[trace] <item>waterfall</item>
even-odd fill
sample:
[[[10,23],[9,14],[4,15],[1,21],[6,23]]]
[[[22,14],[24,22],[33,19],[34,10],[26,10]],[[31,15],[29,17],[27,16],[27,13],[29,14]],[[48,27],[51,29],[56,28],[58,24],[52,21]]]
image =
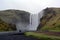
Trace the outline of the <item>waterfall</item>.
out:
[[[16,24],[18,32],[19,30],[26,31],[36,31],[38,27],[38,26],[40,23],[40,19],[43,15],[43,13],[44,11],[39,12],[41,13],[35,14],[30,14],[29,20],[31,20],[29,22],[31,23],[19,22]]]
[[[36,31],[38,27],[38,26],[40,23],[40,19],[43,15],[43,13],[44,11],[39,12],[41,13],[33,14],[25,12],[23,14],[23,10],[22,13],[16,13],[18,14],[14,13],[12,16],[12,19],[10,14],[10,17],[8,16],[9,17],[5,16],[1,16],[1,19],[6,22],[9,23],[17,24],[16,25],[17,31],[21,30],[22,31]],[[5,15],[4,12],[3,14]],[[8,13],[9,13],[9,12],[8,11]]]

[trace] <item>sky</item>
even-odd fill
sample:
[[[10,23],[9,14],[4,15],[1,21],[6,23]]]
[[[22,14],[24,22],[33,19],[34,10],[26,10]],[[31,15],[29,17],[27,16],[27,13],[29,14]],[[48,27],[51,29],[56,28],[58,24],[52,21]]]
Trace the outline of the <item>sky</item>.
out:
[[[39,13],[39,12],[47,7],[60,7],[60,0],[0,0],[0,10],[13,9],[15,9],[27,11],[33,14],[35,14]]]

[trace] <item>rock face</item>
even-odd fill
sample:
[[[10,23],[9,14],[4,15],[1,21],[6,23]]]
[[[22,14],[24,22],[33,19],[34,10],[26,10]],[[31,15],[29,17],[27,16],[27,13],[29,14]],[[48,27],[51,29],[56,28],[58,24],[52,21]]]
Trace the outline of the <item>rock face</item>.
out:
[[[30,13],[24,11],[22,11],[21,10],[19,11],[19,10],[10,9],[10,10],[3,10],[3,11],[0,11],[0,19],[5,22],[4,23],[7,23],[7,26],[8,24],[15,24],[16,27],[15,28],[21,28],[22,30],[25,29],[26,26],[30,23]],[[8,27],[10,27],[9,25]],[[17,24],[19,24],[17,25]],[[3,27],[1,26],[1,27]],[[18,26],[19,25],[19,26]]]
[[[42,18],[40,20],[40,25],[39,25],[37,30],[41,31],[40,30],[46,31],[47,29],[47,31],[52,30],[60,30],[60,8],[47,8],[43,10],[44,12]]]

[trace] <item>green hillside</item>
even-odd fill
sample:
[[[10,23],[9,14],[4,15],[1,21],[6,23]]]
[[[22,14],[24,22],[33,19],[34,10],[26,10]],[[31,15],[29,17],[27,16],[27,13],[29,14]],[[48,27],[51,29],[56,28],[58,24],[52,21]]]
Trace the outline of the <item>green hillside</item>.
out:
[[[44,9],[44,14],[40,21],[40,24],[38,28],[38,31],[59,31],[60,33],[60,8],[48,8]],[[41,28],[40,29],[40,27],[41,27]]]
[[[14,25],[18,22],[22,22],[29,23],[29,19],[30,15],[29,12],[24,11],[20,10],[11,9],[7,10],[1,10],[0,13],[0,31],[15,31],[16,29],[16,25]]]

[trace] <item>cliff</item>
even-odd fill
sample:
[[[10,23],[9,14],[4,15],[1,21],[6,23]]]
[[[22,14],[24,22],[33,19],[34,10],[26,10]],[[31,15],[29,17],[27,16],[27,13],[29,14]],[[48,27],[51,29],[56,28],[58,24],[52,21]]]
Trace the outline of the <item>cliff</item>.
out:
[[[0,31],[12,31],[16,30],[16,23],[22,22],[26,24],[27,23],[28,24],[29,23],[29,19],[30,15],[28,12],[20,10],[10,9],[8,10],[4,10],[0,11]]]
[[[60,8],[47,8],[43,10],[44,12],[42,18],[40,19],[40,23],[37,30],[40,31],[60,31]]]

